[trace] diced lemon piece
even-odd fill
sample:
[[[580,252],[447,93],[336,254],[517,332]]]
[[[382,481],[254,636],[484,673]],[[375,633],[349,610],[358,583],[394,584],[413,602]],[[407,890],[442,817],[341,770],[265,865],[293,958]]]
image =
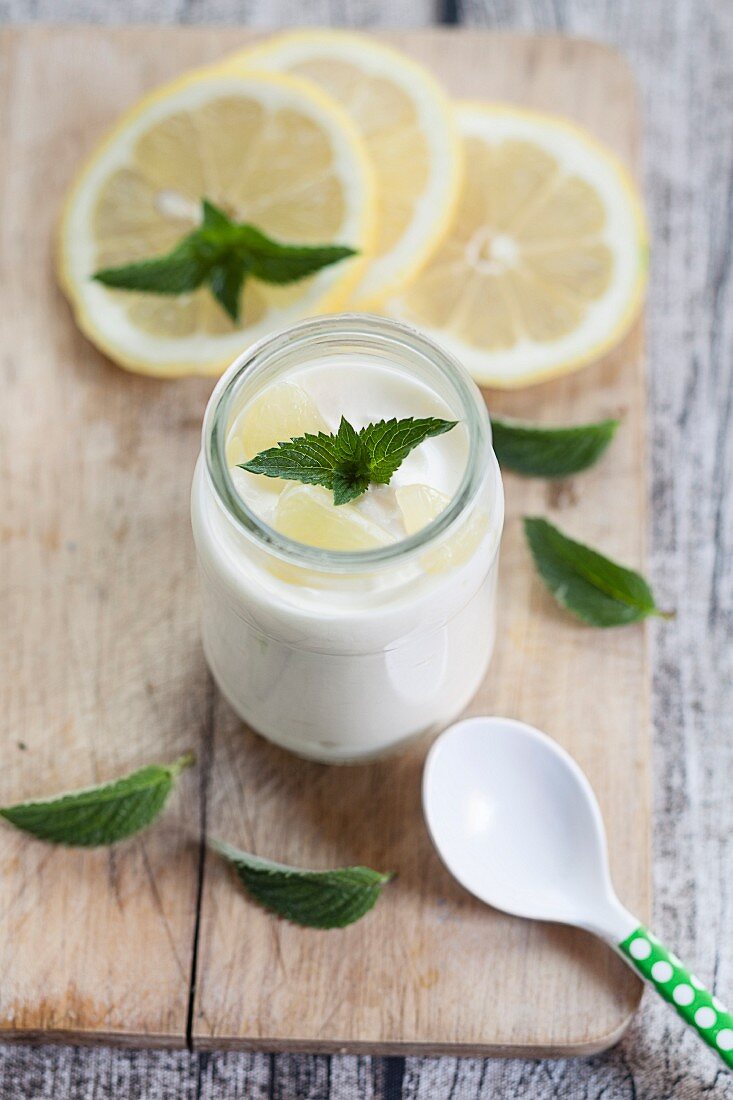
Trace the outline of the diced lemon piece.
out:
[[[507,388],[524,386],[580,367],[595,360],[617,344],[638,314],[646,285],[648,248],[644,218],[638,193],[628,173],[610,152],[579,128],[562,119],[509,106],[464,103],[456,110],[466,157],[465,180],[451,229],[428,263],[404,291],[386,304],[388,315],[419,326],[461,360],[480,384]]]
[[[360,551],[378,548],[393,541],[388,532],[362,515],[354,506],[349,504],[337,506],[333,505],[333,493],[321,487],[299,484],[294,484],[283,492],[278,502],[273,525],[277,531],[297,541],[313,547],[338,551]]]
[[[420,484],[413,484],[399,487],[395,491],[395,497],[404,523],[405,531],[408,536],[416,533],[437,517],[446,508],[450,501],[446,495],[429,486]]]
[[[477,511],[465,521],[457,533],[436,547],[428,550],[420,556],[421,563],[426,572],[437,573],[466,563],[475,552],[484,536],[488,521],[485,512]],[[440,515],[450,503],[450,498],[430,486],[419,484],[412,484],[396,488],[395,495],[407,536],[415,534]]]
[[[303,316],[340,309],[363,272],[364,257],[371,250],[375,224],[375,189],[373,171],[357,129],[344,110],[310,83],[282,73],[243,73],[221,66],[197,71],[153,93],[127,112],[93,153],[71,188],[59,229],[58,277],[84,333],[101,349],[121,365],[138,372],[164,376],[220,373],[242,348]],[[361,255],[328,267],[304,280],[283,287],[246,279],[240,306],[240,321],[234,324],[206,288],[175,297],[110,289],[92,280],[93,271],[164,253],[199,224],[204,196],[239,221],[248,221],[285,243],[349,245]]]
[[[228,465],[232,467],[249,460],[264,450],[308,433],[329,432],[312,398],[296,383],[282,382],[269,388],[247,407],[236,421],[227,438],[226,453]],[[264,487],[272,491],[281,491],[288,483],[282,479],[258,476]]]
[[[227,438],[226,449],[226,457],[227,463],[230,468],[238,465],[247,461],[247,455],[243,439],[240,434],[234,432]]]
[[[266,390],[248,406],[234,424],[227,441],[227,459],[230,465],[249,460],[260,452],[308,433],[328,432],[328,428],[310,396],[297,383],[283,382],[272,386]]]
[[[355,308],[370,309],[406,284],[426,261],[446,232],[458,197],[462,167],[462,150],[452,110],[446,95],[431,74],[402,53],[385,46],[367,36],[336,30],[302,30],[274,37],[234,57],[229,62],[236,68],[287,71],[318,86],[346,110],[362,137],[376,175],[379,218],[374,256],[354,292]]]

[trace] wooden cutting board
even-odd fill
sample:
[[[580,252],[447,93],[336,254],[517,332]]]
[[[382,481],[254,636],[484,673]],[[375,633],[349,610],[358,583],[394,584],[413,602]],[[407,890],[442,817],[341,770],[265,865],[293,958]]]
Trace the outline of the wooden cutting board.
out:
[[[64,192],[76,166],[120,111],[161,80],[240,46],[253,36],[244,30],[51,28],[6,30],[0,43],[0,123],[2,138],[0,281],[3,475],[0,518],[2,679],[0,805],[99,781],[195,747],[201,763],[184,775],[165,817],[141,836],[110,850],[84,852],[46,847],[5,826],[0,828],[0,1030],[4,1036],[155,1045],[337,1051],[505,1054],[588,1054],[617,1040],[638,1004],[641,987],[610,950],[580,932],[512,919],[475,903],[443,870],[425,834],[418,793],[426,742],[376,765],[336,769],[298,761],[244,730],[210,684],[198,640],[194,558],[188,519],[188,491],[209,382],[160,382],[125,374],[96,352],[77,331],[52,276],[52,233]],[[617,441],[599,467],[562,485],[506,477],[508,513],[501,568],[500,640],[486,683],[469,711],[517,716],[548,731],[575,755],[596,789],[608,827],[614,878],[625,903],[643,918],[649,910],[649,817],[648,660],[643,627],[596,633],[558,611],[533,573],[519,528],[522,514],[541,513],[635,567],[643,565],[646,518],[643,362],[638,328],[614,354],[582,373],[514,395],[488,394],[490,409],[551,422],[624,415]],[[429,66],[455,95],[509,100],[575,117],[635,168],[639,126],[634,86],[626,63],[605,47],[582,41],[435,30],[383,35]],[[399,873],[372,914],[346,931],[327,933],[290,927],[248,902],[218,859],[204,853],[207,834],[278,859],[317,867],[360,862]]]

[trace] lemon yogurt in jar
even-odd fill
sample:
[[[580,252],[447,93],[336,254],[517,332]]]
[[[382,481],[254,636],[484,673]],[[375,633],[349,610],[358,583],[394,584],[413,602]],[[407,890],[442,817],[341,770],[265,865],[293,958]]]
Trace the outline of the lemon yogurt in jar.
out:
[[[415,330],[373,316],[347,315],[312,320],[269,338],[244,353],[221,378],[208,404],[192,494],[192,521],[200,568],[204,651],[213,675],[229,703],[248,725],[282,747],[323,762],[349,762],[376,756],[409,738],[448,723],[468,703],[482,681],[495,641],[497,558],[503,522],[503,491],[484,400],[473,382],[456,362]],[[319,486],[271,478],[241,470],[239,465],[275,444],[306,433],[335,433],[343,415],[356,430],[381,420],[432,417],[459,422],[452,430],[425,440],[406,457],[387,485],[373,485],[353,502],[335,506],[332,492]]]

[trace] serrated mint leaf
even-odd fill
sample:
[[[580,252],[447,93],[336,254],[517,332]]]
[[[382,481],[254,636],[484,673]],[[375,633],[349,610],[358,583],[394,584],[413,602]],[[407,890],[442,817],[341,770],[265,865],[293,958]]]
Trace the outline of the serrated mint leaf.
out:
[[[332,488],[334,496],[334,505],[337,506],[349,503],[363,494],[369,487],[369,474],[353,470],[344,472],[337,470],[333,474]]]
[[[71,846],[93,847],[112,844],[137,832],[151,824],[163,808],[180,772],[195,762],[194,754],[188,753],[169,765],[148,765],[120,779],[47,799],[0,808],[0,815],[18,828],[46,841]]]
[[[358,920],[374,906],[383,887],[392,877],[361,866],[323,871],[306,870],[274,862],[242,851],[224,842],[210,841],[211,846],[232,865],[245,888],[259,903],[286,919],[304,926],[322,929],[342,928]]]
[[[356,431],[343,415],[340,421],[339,428],[334,438],[334,451],[337,463],[342,466],[351,464],[355,466],[366,467],[369,461],[369,455],[361,433]]]
[[[355,499],[367,490],[370,482],[369,454],[361,433],[357,432],[349,422],[342,416],[334,441],[335,464],[332,485],[335,505],[345,504]]]
[[[300,481],[309,484],[316,484],[332,490],[336,459],[335,436],[322,433],[305,435],[276,445],[261,452],[246,463],[240,464],[240,468],[253,473],[269,477]]]
[[[393,419],[368,425],[362,433],[369,455],[370,480],[378,484],[388,484],[393,475],[410,452],[427,439],[444,433],[455,427],[457,422],[433,418],[407,418],[400,420]]]
[[[622,566],[589,547],[569,538],[544,518],[529,517],[524,520],[525,532],[531,553],[540,576],[558,603],[588,624],[597,627],[611,627],[637,622],[651,615],[665,614],[658,610],[650,587],[640,574]]]
[[[112,288],[170,295],[188,293],[207,284],[214,297],[234,322],[239,320],[243,289],[247,276],[269,283],[282,284],[294,282],[356,254],[355,250],[343,245],[299,245],[276,241],[251,224],[234,222],[225,212],[204,198],[200,226],[182,238],[174,248],[164,255],[97,271],[92,278]]]
[[[261,453],[239,467],[249,472],[320,485],[333,491],[335,506],[347,503],[365,493],[371,483],[386,484],[410,452],[427,438],[448,432],[457,422],[441,420],[436,418],[392,420],[370,424],[358,431],[342,416],[337,434],[308,435],[281,442]]]
[[[550,427],[491,417],[493,445],[500,466],[526,476],[553,478],[566,477],[586,469],[598,460],[611,442],[620,422],[614,419],[570,427]]]

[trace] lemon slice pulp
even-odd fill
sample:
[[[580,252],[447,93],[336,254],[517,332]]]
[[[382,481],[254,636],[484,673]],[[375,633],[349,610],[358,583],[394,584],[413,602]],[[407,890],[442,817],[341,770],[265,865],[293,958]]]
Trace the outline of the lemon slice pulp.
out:
[[[391,299],[386,310],[390,315],[420,326],[459,357],[480,384],[509,388],[527,385],[579,367],[599,357],[622,337],[640,309],[646,277],[647,245],[643,214],[634,186],[621,163],[582,130],[561,119],[508,106],[465,103],[456,112],[464,142],[466,177],[450,231],[425,268],[402,294]]]
[[[462,166],[462,151],[452,111],[446,96],[431,74],[406,56],[365,36],[341,31],[313,30],[280,35],[231,59],[235,66],[290,72],[317,85],[345,108],[362,137],[376,175],[378,220],[374,256],[352,295],[356,309],[369,309],[405,284],[427,259],[447,230],[458,196]]]
[[[372,172],[360,139],[347,114],[312,85],[280,73],[238,74],[220,67],[196,72],[158,90],[124,115],[110,135],[95,150],[70,191],[60,227],[58,261],[60,281],[73,306],[79,325],[93,342],[123,366],[145,373],[167,375],[219,373],[243,346],[303,316],[340,307],[358,278],[363,259],[350,259],[294,284],[277,286],[249,279],[244,285],[240,322],[234,325],[206,287],[177,297],[112,290],[92,281],[93,271],[164,253],[198,224],[204,196],[238,220],[250,222],[283,242],[311,244],[340,243],[368,253],[373,229],[374,199]]]

